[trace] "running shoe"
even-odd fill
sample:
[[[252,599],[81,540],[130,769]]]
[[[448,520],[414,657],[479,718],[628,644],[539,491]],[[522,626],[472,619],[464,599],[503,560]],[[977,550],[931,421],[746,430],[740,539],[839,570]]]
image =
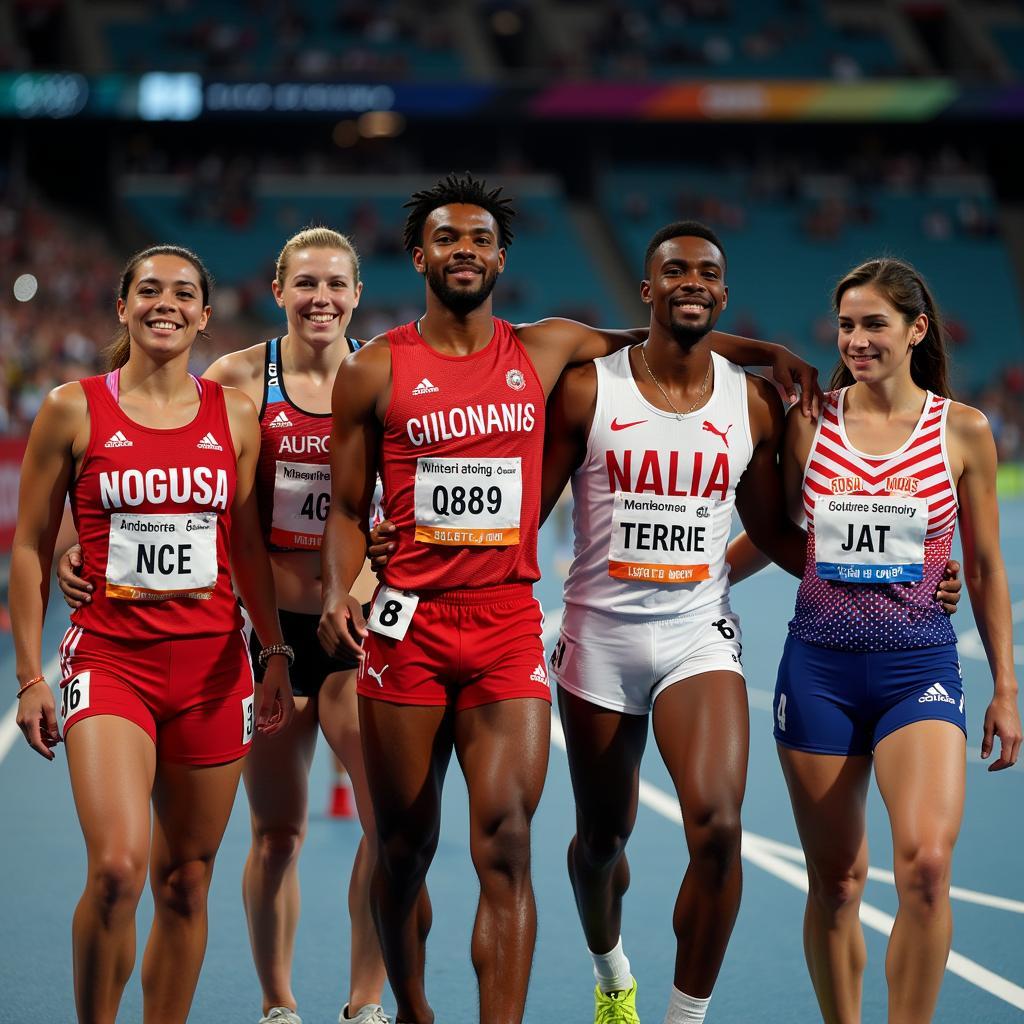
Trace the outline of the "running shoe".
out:
[[[637,983],[634,977],[630,989],[604,993],[598,985],[595,989],[595,1013],[594,1024],[641,1024],[636,1008]]]
[[[390,1018],[385,1014],[381,1005],[377,1004],[369,1004],[362,1006],[354,1017],[347,1016],[350,1007],[346,1004],[339,1016],[339,1024],[391,1024]]]
[[[260,1018],[258,1024],[302,1024],[301,1018],[296,1011],[286,1007],[278,1006],[270,1009],[267,1014]]]

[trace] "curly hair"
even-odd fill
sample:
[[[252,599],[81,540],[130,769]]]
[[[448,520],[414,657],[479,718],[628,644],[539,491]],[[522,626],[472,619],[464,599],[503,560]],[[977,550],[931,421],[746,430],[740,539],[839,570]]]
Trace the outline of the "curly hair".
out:
[[[489,190],[486,181],[474,178],[467,170],[462,176],[452,173],[435,184],[432,188],[415,192],[402,207],[410,210],[403,230],[403,241],[406,251],[411,253],[414,248],[422,244],[423,227],[428,216],[437,208],[451,204],[463,204],[477,206],[491,214],[497,224],[500,247],[508,247],[514,237],[510,226],[515,214],[511,199],[501,197],[502,186]]]

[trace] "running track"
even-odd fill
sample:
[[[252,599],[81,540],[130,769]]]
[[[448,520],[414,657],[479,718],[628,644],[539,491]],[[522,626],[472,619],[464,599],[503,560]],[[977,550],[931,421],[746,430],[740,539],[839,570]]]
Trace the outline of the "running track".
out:
[[[708,1018],[710,1024],[787,1024],[819,1020],[802,958],[801,923],[805,877],[771,735],[771,692],[796,583],[778,570],[770,570],[736,588],[732,599],[742,619],[752,727],[751,766],[744,816],[745,887],[743,905]],[[14,681],[9,637],[0,646],[8,696],[0,703],[0,819],[4,827],[0,877],[4,927],[0,933],[0,1024],[73,1021],[69,920],[83,879],[84,855],[61,752],[50,766],[25,746],[8,709]],[[992,777],[978,759],[980,724],[991,685],[969,611],[957,615],[970,727],[967,809],[954,867],[955,946],[935,1021],[945,1024],[1003,1024],[1024,1019],[1024,765]],[[526,1020],[532,1023],[591,1021],[593,978],[565,876],[564,851],[574,822],[569,780],[556,726],[548,784],[535,823],[534,876],[540,913],[539,938]],[[661,1024],[675,956],[669,914],[686,857],[675,801],[652,741],[644,766],[641,812],[630,849],[634,880],[626,903],[624,942],[639,981],[639,1009],[645,1024]],[[348,974],[343,892],[356,841],[355,826],[323,817],[328,781],[327,758],[319,751],[311,783],[313,814],[302,866],[305,905],[298,941],[295,983],[305,1024],[331,1024],[336,1020]],[[449,774],[442,839],[429,879],[435,913],[428,957],[428,986],[440,1024],[475,1021],[475,986],[467,948],[477,890],[468,853],[465,793],[456,765]],[[239,799],[220,854],[212,892],[209,950],[191,1021],[253,1024],[261,1014],[239,895],[241,865],[249,841],[243,796]],[[864,1022],[885,1021],[884,939],[896,906],[884,808],[873,790],[869,810],[872,867],[863,914],[869,955]],[[561,579],[569,555],[568,520],[557,514],[541,536],[546,577],[538,593],[548,613],[548,640],[555,636]],[[1024,621],[1024,502],[1004,503],[1002,532],[1016,622]],[[124,999],[121,1021],[142,1019],[137,970]],[[67,619],[55,605],[46,630],[47,649],[54,653]],[[151,914],[146,897],[139,912],[139,935],[144,937]],[[1024,633],[1015,629],[1017,665],[1024,666]]]

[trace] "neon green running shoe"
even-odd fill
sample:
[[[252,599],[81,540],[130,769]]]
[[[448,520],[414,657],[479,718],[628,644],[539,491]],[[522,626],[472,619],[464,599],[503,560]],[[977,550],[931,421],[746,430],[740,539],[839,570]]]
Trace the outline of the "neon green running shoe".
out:
[[[598,985],[595,989],[595,1013],[594,1024],[641,1024],[636,1008],[637,983],[634,977],[630,989],[607,993],[603,992]]]

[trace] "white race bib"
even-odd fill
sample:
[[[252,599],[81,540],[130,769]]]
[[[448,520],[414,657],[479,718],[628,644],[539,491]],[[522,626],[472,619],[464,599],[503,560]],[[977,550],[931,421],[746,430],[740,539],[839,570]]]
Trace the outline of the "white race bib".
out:
[[[396,640],[403,640],[420,599],[417,595],[401,591],[382,585],[375,596],[367,622],[368,629]]]
[[[88,709],[90,705],[91,679],[91,671],[82,671],[61,682],[60,689],[60,723],[62,731],[67,722],[77,714]]]
[[[686,497],[668,497],[617,491],[614,496],[612,527],[608,558],[608,573],[612,578],[669,585],[689,584],[710,579],[710,566],[719,553],[713,550],[713,500]]]
[[[110,516],[108,559],[106,569],[106,595],[111,598],[140,601],[182,598],[208,599],[217,582],[217,517],[216,513],[134,514],[115,512]]]
[[[415,492],[416,541],[438,545],[507,546],[519,543],[522,496],[521,458],[443,458],[420,457],[417,461]]]
[[[815,502],[814,520],[816,571],[819,578],[850,583],[917,582],[923,578],[924,543],[928,522],[928,506],[925,499],[882,495],[818,495]]]
[[[331,471],[329,465],[280,462],[276,463],[272,524],[270,536],[270,544],[287,547],[318,549],[321,545],[324,528],[330,507],[331,489]]]

